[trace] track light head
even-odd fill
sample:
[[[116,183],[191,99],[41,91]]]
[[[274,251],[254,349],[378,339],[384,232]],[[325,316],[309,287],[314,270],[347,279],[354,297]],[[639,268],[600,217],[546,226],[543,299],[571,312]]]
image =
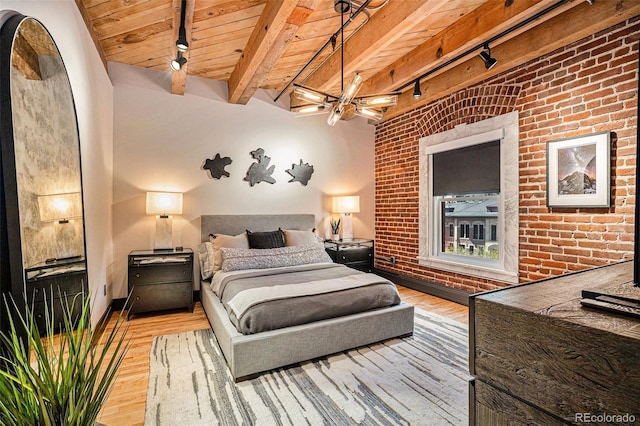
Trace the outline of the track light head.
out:
[[[497,63],[497,60],[491,56],[491,50],[488,44],[483,45],[485,50],[483,50],[479,55],[480,57],[483,61],[487,70],[489,70],[494,67]]]
[[[181,26],[179,30],[179,35],[177,40],[176,41],[176,46],[178,50],[182,52],[186,52],[189,48],[189,45],[186,36],[186,32],[185,27]]]
[[[413,98],[415,99],[419,99],[422,95],[421,89],[420,86],[420,81],[418,78],[415,82],[413,94]]]
[[[178,54],[176,58],[177,59],[172,60],[170,64],[172,69],[175,71],[180,71],[181,68],[187,63],[187,59],[182,56],[182,52],[178,50]]]

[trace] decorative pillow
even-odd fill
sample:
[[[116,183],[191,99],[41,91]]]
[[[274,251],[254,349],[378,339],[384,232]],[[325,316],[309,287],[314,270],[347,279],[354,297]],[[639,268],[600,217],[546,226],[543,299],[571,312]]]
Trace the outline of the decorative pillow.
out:
[[[261,232],[252,232],[248,230],[246,232],[248,238],[249,244],[249,248],[254,249],[268,249],[284,247],[284,236],[282,231],[283,230],[279,229],[275,231]]]
[[[268,249],[250,249],[224,248],[221,249],[223,260],[222,271],[226,272],[238,270],[255,269],[259,269],[303,265],[317,263],[331,262],[331,259],[326,252],[322,243],[314,243],[314,244]]]
[[[319,242],[318,236],[314,233],[315,229],[311,231],[295,230],[283,230],[285,242],[285,247],[312,244]]]
[[[236,248],[249,249],[249,244],[246,232],[235,236],[232,236],[221,234],[214,235],[210,240],[213,247],[214,257],[213,272],[215,273],[221,269],[222,259],[221,248]]]
[[[213,274],[214,264],[214,250],[213,246],[211,242],[206,242],[199,245],[198,246],[199,261],[201,274],[203,280],[206,279],[211,278]]]

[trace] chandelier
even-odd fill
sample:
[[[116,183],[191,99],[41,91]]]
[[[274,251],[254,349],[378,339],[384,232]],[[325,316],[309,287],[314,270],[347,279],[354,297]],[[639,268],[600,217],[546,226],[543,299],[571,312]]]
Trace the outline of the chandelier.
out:
[[[334,9],[341,14],[341,27],[339,31],[341,39],[341,93],[338,97],[295,83],[293,93],[297,99],[307,103],[290,109],[298,116],[305,115],[311,115],[328,112],[327,124],[333,126],[347,112],[377,121],[383,118],[384,108],[397,104],[398,93],[392,93],[376,95],[357,96],[364,80],[360,73],[356,72],[347,86],[344,85],[344,13],[351,11],[351,2],[344,0],[334,0]],[[335,47],[335,34],[331,40]],[[362,5],[357,11],[363,10]]]

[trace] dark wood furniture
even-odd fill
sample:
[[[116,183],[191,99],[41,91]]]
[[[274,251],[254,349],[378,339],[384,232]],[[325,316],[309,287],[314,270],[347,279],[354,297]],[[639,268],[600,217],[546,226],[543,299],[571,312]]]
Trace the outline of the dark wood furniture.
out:
[[[325,249],[333,261],[364,272],[372,272],[374,264],[374,240],[370,239],[363,239],[355,238],[353,239],[344,239],[336,241],[329,240],[325,241]]]
[[[182,308],[187,308],[193,311],[193,262],[194,258],[192,249],[176,249],[159,251],[149,250],[133,250],[128,257],[128,287],[130,295],[127,318],[137,313]]]
[[[26,296],[28,305],[33,304],[33,312],[35,321],[41,334],[45,334],[47,317],[45,307],[45,302],[49,309],[53,308],[54,325],[56,330],[62,329],[63,319],[63,309],[67,306],[71,308],[72,319],[77,319],[81,313],[84,296],[88,296],[88,289],[85,259],[80,257],[70,259],[49,261],[37,264],[25,269]]]
[[[604,291],[615,294],[640,298],[640,288],[633,286],[633,263],[630,261],[476,295],[470,297],[470,372],[475,378],[470,385],[470,424],[475,425],[537,425],[589,423],[598,418],[589,416],[635,416],[631,423],[640,419],[640,319],[581,306],[582,290]],[[626,424],[622,417],[604,417],[600,424],[613,423]]]

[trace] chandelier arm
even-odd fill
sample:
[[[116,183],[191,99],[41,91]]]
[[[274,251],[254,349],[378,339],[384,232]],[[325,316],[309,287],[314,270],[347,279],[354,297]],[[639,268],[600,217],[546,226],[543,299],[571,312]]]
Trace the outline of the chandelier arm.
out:
[[[316,89],[311,88],[307,86],[301,85],[303,84],[294,83],[293,85],[296,87],[300,87],[311,91],[316,92],[333,100],[338,100],[338,97],[325,93]]]

